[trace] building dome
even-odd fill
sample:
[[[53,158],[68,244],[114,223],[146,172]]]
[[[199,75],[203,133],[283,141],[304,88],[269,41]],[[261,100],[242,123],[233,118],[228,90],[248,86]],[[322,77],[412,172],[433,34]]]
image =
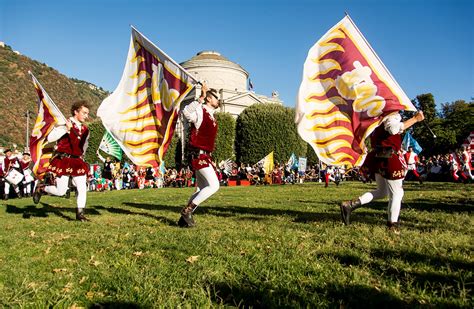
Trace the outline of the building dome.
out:
[[[238,91],[247,91],[247,86],[248,72],[240,66],[240,65],[229,60],[216,51],[202,51],[197,53],[194,57],[180,64],[199,81],[206,81],[209,87],[219,89]]]

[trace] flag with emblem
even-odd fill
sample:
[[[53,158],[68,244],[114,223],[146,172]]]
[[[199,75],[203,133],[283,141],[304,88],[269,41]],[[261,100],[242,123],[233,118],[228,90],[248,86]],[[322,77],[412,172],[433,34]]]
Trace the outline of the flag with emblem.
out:
[[[119,161],[121,161],[122,157],[122,151],[120,147],[113,137],[106,131],[99,145],[99,149],[106,153],[107,154],[114,157]]]
[[[134,28],[132,28],[132,32],[129,50],[121,81],[113,93],[103,101],[98,109],[97,115],[101,118],[103,124],[125,153],[135,165],[158,167],[171,141],[178,117],[181,103],[188,93],[193,89],[195,81],[183,68]]]
[[[49,165],[49,161],[52,156],[54,149],[54,143],[47,143],[47,137],[56,125],[62,125],[66,123],[66,119],[33,74],[28,72],[31,75],[35,89],[39,99],[38,102],[38,113],[30,139],[29,146],[32,161],[34,162],[33,173],[40,179],[42,179]]]
[[[302,80],[297,99],[296,120],[299,135],[312,146],[321,161],[327,164],[336,165],[360,166],[365,159],[367,152],[364,141],[387,115],[403,110],[416,111],[415,107],[350,18],[346,16],[323,36],[316,43],[309,51],[307,58],[304,64]]]

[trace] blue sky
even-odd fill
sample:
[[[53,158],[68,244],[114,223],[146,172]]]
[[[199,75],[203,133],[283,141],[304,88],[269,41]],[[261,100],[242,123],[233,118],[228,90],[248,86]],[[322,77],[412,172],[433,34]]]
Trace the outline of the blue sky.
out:
[[[273,90],[278,91],[286,106],[294,106],[304,63],[309,48],[348,12],[361,31],[410,98],[423,93],[433,92],[437,104],[463,99],[467,101],[474,97],[473,32],[472,20],[474,9],[474,0],[405,0],[401,1],[369,0],[348,1],[290,0],[260,1],[256,0],[198,1],[181,0],[167,1],[124,0],[64,1],[0,0],[0,40],[27,56],[49,65],[67,76],[89,81],[110,91],[114,90],[121,77],[130,40],[130,24],[135,27],[178,62],[183,62],[202,50],[215,50],[248,70],[255,92],[269,96]]]

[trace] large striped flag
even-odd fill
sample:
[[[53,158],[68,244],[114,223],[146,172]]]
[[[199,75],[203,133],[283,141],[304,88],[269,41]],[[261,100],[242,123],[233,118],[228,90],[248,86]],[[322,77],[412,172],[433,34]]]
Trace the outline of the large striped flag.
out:
[[[46,171],[51,157],[54,150],[54,145],[47,142],[47,137],[48,135],[56,125],[61,125],[66,123],[66,119],[61,112],[35,77],[30,71],[29,73],[32,78],[34,86],[39,98],[38,103],[38,115],[30,138],[29,145],[32,160],[34,163],[33,172],[37,177],[41,179]]]
[[[108,131],[118,143],[127,156],[138,166],[159,166],[170,143],[174,131],[181,102],[194,87],[192,77],[180,66],[133,27],[129,50],[126,63],[121,80],[114,92],[101,103],[97,113]]]
[[[402,110],[416,111],[410,100],[375,53],[349,16],[346,16],[323,36],[310,50],[304,66],[302,82],[299,91],[297,100],[296,121],[300,136],[312,146],[321,161],[331,165],[338,165],[361,166],[366,156],[367,150],[364,143],[366,139],[387,115]]]

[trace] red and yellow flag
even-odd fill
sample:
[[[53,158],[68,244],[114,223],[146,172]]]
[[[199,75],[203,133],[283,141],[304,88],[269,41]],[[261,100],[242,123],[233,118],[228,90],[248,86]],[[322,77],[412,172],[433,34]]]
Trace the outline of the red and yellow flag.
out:
[[[121,81],[113,93],[102,102],[97,113],[107,130],[114,138],[129,158],[138,166],[159,166],[168,147],[174,131],[181,102],[193,88],[192,77],[180,66],[136,30],[132,28],[130,47]]]
[[[310,50],[304,66],[303,78],[300,87],[297,100],[296,119],[300,136],[312,146],[321,161],[331,165],[361,166],[364,160],[367,152],[364,141],[382,121],[385,116],[401,110],[416,110],[410,100],[375,53],[369,44],[350,18],[346,16],[323,36]]]
[[[49,144],[48,146],[47,136],[56,125],[65,124],[66,119],[35,77],[30,71],[29,73],[32,78],[34,86],[39,98],[38,103],[38,115],[30,138],[29,145],[32,160],[34,163],[33,172],[37,177],[41,179],[46,171],[51,157],[54,150],[54,144]]]

